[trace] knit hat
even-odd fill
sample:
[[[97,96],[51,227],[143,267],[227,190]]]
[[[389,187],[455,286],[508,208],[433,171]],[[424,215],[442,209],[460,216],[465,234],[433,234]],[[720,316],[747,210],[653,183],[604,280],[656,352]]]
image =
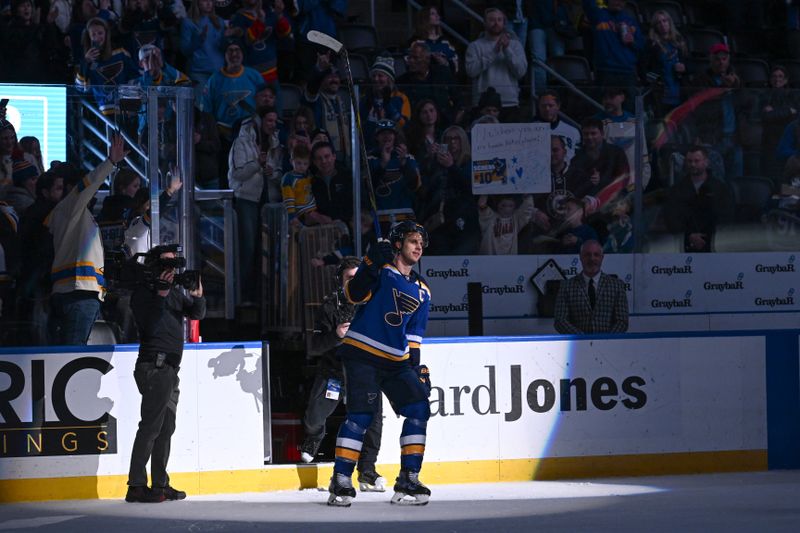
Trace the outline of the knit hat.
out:
[[[390,56],[378,56],[375,60],[370,69],[370,75],[377,71],[377,72],[381,72],[389,76],[394,82],[395,76],[394,59]]]
[[[383,131],[390,131],[396,134],[397,132],[396,127],[396,123],[389,119],[382,119],[377,122],[375,133],[376,135]]]
[[[709,55],[714,55],[720,53],[730,53],[730,50],[727,44],[723,43],[716,43],[711,46],[709,50]]]
[[[224,41],[224,45],[222,50],[224,54],[230,46],[238,46],[244,55],[245,47],[241,39],[233,37],[229,37]]]
[[[499,110],[502,106],[502,102],[500,96],[495,89],[496,88],[489,86],[481,95],[477,106],[479,110],[485,107],[495,107]]]
[[[15,186],[20,186],[29,179],[39,177],[38,169],[30,162],[24,159],[15,159],[12,164],[12,178]]]

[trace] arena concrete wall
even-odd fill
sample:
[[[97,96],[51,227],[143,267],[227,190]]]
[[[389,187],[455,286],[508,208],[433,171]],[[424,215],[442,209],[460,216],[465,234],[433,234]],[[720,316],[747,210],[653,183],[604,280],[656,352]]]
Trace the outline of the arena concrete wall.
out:
[[[759,470],[800,467],[800,339],[796,330],[589,337],[536,337],[427,339],[422,357],[431,370],[433,389],[423,480],[430,483],[448,483]],[[0,501],[123,497],[131,448],[138,420],[139,395],[132,378],[136,346],[0,350]],[[270,465],[273,421],[269,417],[268,354],[259,343],[188,344],[181,370],[181,398],[170,463],[172,482],[191,494],[227,493],[325,487],[332,465]],[[379,470],[389,479],[398,469],[400,420],[386,403]]]

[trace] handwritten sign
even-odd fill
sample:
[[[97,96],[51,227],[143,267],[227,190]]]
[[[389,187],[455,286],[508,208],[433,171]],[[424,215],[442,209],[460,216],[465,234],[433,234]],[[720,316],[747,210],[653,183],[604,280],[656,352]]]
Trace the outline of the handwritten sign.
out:
[[[478,124],[472,130],[472,194],[501,194],[542,193],[551,191],[550,160],[551,147],[549,125],[545,123],[523,123],[519,124]]]

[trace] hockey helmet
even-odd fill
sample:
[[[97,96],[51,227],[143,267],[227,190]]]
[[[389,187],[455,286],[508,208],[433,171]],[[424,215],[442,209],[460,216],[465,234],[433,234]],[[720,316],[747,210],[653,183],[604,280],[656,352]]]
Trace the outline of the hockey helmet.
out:
[[[389,233],[388,239],[394,248],[395,243],[402,243],[406,235],[410,233],[419,233],[423,240],[423,248],[427,247],[429,243],[429,239],[428,234],[424,227],[412,220],[406,220],[397,223],[392,226]]]

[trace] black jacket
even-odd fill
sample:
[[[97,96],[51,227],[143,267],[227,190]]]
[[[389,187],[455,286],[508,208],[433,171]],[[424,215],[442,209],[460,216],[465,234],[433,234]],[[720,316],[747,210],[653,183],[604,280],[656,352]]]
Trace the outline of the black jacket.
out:
[[[325,297],[322,304],[316,312],[314,331],[311,338],[311,354],[320,354],[320,371],[334,377],[343,378],[341,361],[335,355],[336,349],[342,342],[335,331],[339,324],[351,321],[355,313],[356,306],[348,302],[341,289],[339,289]]]
[[[142,285],[135,290],[132,296],[131,305],[139,332],[140,342],[140,356],[162,352],[169,354],[168,362],[176,366],[180,365],[184,342],[183,316],[198,320],[204,318],[206,311],[206,301],[204,297],[196,298],[186,295],[181,288],[173,287],[166,297],[160,297],[155,289]]]

